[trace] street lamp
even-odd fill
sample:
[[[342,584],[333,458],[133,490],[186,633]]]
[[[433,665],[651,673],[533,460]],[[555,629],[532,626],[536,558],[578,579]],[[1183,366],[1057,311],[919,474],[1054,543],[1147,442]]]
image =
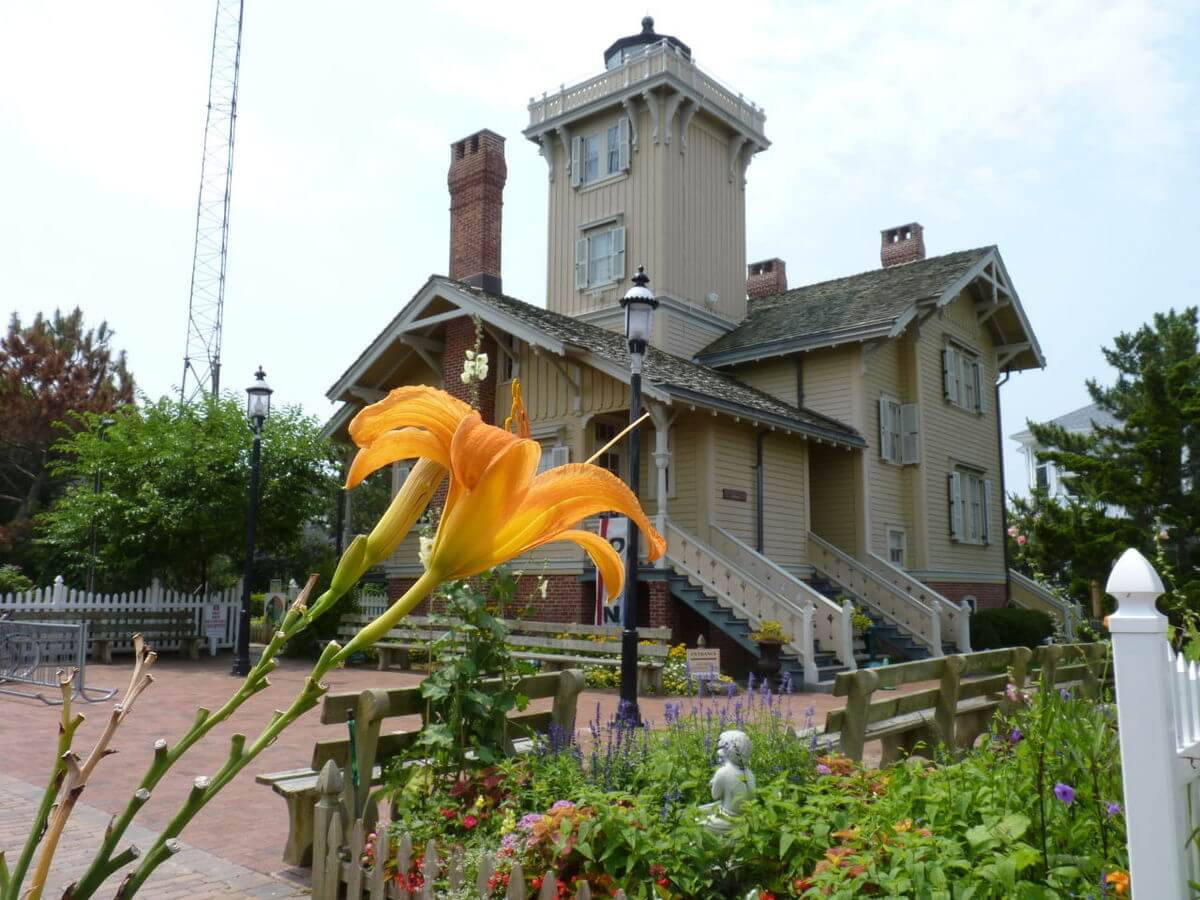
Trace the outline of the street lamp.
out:
[[[250,479],[250,493],[247,523],[247,541],[237,645],[234,662],[231,675],[243,677],[250,672],[249,647],[251,608],[250,598],[259,486],[262,429],[270,410],[270,399],[273,391],[267,383],[265,373],[260,365],[254,376],[255,380],[247,389],[247,416],[253,432],[253,440]]]
[[[637,273],[632,279],[634,286],[622,297],[621,304],[625,310],[625,321],[631,368],[629,417],[632,428],[628,436],[629,486],[636,498],[639,492],[640,458],[640,428],[634,424],[641,416],[641,379],[644,356],[652,334],[653,314],[659,303],[647,286],[650,280],[642,266],[638,266]],[[622,609],[622,644],[620,697],[623,715],[632,721],[640,722],[637,697],[638,636],[637,625],[637,607],[639,596],[639,534],[631,520],[627,529],[626,552],[626,575]]]

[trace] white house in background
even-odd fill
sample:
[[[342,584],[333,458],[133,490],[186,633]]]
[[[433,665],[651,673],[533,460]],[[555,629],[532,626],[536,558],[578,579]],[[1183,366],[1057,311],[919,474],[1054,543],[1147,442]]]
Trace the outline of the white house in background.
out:
[[[1011,436],[1019,444],[1026,461],[1027,491],[1042,490],[1052,497],[1065,497],[1070,494],[1063,482],[1064,475],[1070,475],[1059,470],[1053,462],[1038,460],[1037,453],[1041,448],[1031,432],[1027,429]],[[1072,434],[1087,435],[1095,431],[1096,427],[1114,427],[1120,423],[1113,415],[1093,403],[1045,423],[1057,426]]]

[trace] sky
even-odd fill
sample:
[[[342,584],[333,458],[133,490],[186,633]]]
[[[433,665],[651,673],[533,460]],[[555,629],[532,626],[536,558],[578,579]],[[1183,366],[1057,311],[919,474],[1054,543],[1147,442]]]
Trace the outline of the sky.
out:
[[[1047,359],[1046,369],[1014,375],[1001,394],[1005,435],[1088,403],[1084,379],[1112,377],[1099,348],[1163,310],[1198,303],[1194,267],[1200,233],[1200,5],[1185,2],[921,3],[645,3],[327,2],[252,0],[245,12],[223,340],[223,386],[238,390],[264,365],[278,402],[298,404],[322,421],[334,411],[324,391],[424,282],[447,268],[449,143],[486,126],[508,138],[503,247],[505,292],[545,305],[547,166],[523,137],[529,98],[601,72],[603,49],[652,12],[659,32],[680,36],[703,68],[766,109],[770,146],[747,171],[747,259],[784,258],[792,286],[877,268],[880,228],[921,221],[930,255],[997,243]],[[153,397],[173,390],[181,377],[214,7],[212,2],[26,3],[0,2],[0,312],[22,316],[80,305],[88,322],[108,321],[142,390]],[[1025,482],[1021,458],[1005,438],[1009,490]]]

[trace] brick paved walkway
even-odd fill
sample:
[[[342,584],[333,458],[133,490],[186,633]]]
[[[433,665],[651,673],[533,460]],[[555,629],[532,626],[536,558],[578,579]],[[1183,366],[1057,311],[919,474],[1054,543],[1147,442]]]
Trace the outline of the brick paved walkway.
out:
[[[305,884],[284,881],[238,865],[184,843],[182,850],[160,866],[141,894],[159,900],[181,900],[185,898],[275,898],[309,896]],[[60,844],[44,894],[48,898],[57,897],[85,868],[92,858],[110,815],[84,803],[76,807]],[[6,775],[0,775],[0,847],[20,848],[25,838],[25,824],[32,818],[41,799],[41,789]],[[135,825],[127,831],[125,846],[132,844],[144,849],[151,845],[155,837],[154,831]],[[111,877],[100,889],[99,896],[111,897],[127,869]]]
[[[282,873],[281,854],[287,831],[285,804],[266,787],[254,783],[255,774],[307,766],[316,739],[344,735],[344,726],[321,725],[316,710],[301,719],[231,782],[216,801],[198,814],[181,837],[190,847],[230,865],[261,875],[297,876],[297,872]],[[198,705],[216,709],[237,685],[229,673],[229,656],[192,662],[167,654],[156,663],[153,671],[156,681],[140,700],[113,743],[119,754],[103,761],[81,799],[98,815],[119,813],[146,769],[156,737],[173,741],[188,729]],[[232,719],[219,726],[176,765],[141,812],[136,822],[149,829],[161,828],[179,806],[196,776],[212,774],[224,762],[230,735],[240,731],[256,732],[274,709],[285,706],[298,691],[312,663],[284,658],[271,678],[271,687],[250,699]],[[0,772],[40,791],[51,768],[59,712],[39,701],[0,694]],[[331,691],[412,685],[422,679],[420,673],[379,673],[365,667],[334,671],[326,679]],[[76,749],[85,753],[98,735],[109,708],[107,703],[77,705],[88,718],[77,734]],[[111,665],[88,665],[87,682],[94,687],[125,685],[128,679],[129,659],[120,657]],[[580,724],[594,715],[598,703],[605,719],[615,711],[617,698],[614,692],[584,692],[580,699]],[[0,850],[13,847],[14,820],[28,821],[17,805],[0,807]],[[817,722],[823,722],[826,710],[843,705],[842,699],[816,693],[792,698],[796,713],[810,703],[817,708]],[[652,722],[662,722],[665,699],[650,697],[642,699],[642,714]],[[417,727],[419,719],[400,721],[399,727]],[[532,708],[548,708],[550,700],[533,702]]]

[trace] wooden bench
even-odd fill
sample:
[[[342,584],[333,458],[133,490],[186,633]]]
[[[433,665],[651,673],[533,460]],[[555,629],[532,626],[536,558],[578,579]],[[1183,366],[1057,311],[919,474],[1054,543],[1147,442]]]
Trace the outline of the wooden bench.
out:
[[[601,626],[513,619],[505,620],[514,657],[538,662],[548,669],[556,670],[569,667],[596,666],[619,667],[621,659],[621,626]],[[412,651],[426,651],[433,642],[445,636],[447,629],[444,620],[410,616],[374,645],[380,672],[391,667],[408,668]],[[639,638],[659,642],[639,646],[639,691],[662,694],[663,670],[669,651],[670,628],[639,628]],[[339,625],[338,638],[344,642],[372,620],[371,616],[360,614],[344,615]],[[604,641],[586,640],[590,636],[604,637]]]
[[[356,794],[350,777],[345,777],[344,802],[354,818],[363,815],[369,786],[379,784],[388,762],[405,755],[417,742],[421,730],[385,730],[385,719],[409,716],[425,716],[428,701],[420,695],[420,686],[328,694],[323,700],[321,723],[341,726],[337,737],[322,738],[315,744],[309,767],[258,775],[255,781],[268,785],[287,802],[289,831],[283,857],[291,865],[308,865],[312,855],[314,806],[318,798],[317,781],[320,770],[330,760],[345,773],[350,759],[351,743],[346,729],[347,713],[355,711],[355,747],[358,772],[371,774],[369,783],[364,779]],[[518,690],[531,700],[553,698],[552,709],[544,712],[512,711],[508,717],[508,753],[524,752],[532,746],[529,735],[549,732],[552,727],[566,734],[574,734],[577,701],[585,679],[578,669],[529,676],[520,681]],[[493,689],[501,683],[499,678],[479,681],[480,690]]]
[[[942,744],[953,750],[968,749],[979,735],[985,732],[996,710],[1004,704],[1004,689],[1010,681],[1022,689],[1031,678],[1044,688],[1070,684],[1077,685],[1085,696],[1098,696],[1100,680],[1109,671],[1108,644],[1076,644],[1041,646],[1036,652],[1022,647],[943,657],[838,674],[832,694],[847,697],[847,707],[829,712],[824,735],[840,744],[841,753],[861,762],[865,743],[880,739],[883,749],[881,764],[887,764],[923,745]],[[934,687],[881,698],[874,697],[877,690],[933,680],[939,683]]]
[[[186,652],[189,659],[197,660],[206,639],[197,631],[195,610],[90,609],[86,610],[23,610],[10,613],[13,620],[86,623],[90,655],[100,662],[111,663],[115,643],[131,640],[133,634],[140,632],[151,647],[157,651],[167,642],[178,641],[180,652]]]

